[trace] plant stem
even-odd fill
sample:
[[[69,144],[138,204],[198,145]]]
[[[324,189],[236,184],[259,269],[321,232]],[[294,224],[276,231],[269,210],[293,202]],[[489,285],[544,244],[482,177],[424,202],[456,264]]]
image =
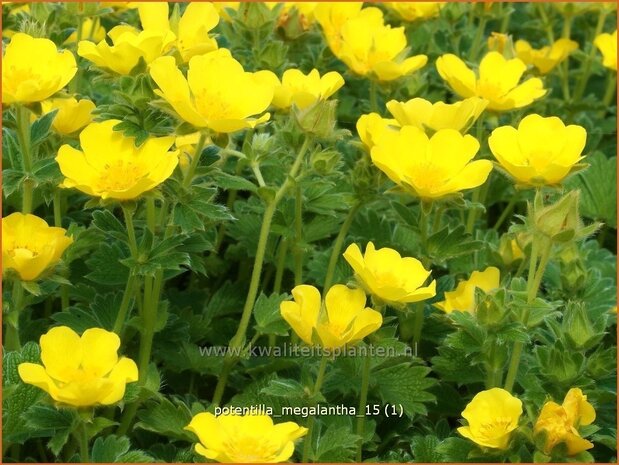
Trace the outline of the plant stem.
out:
[[[590,44],[589,52],[584,60],[579,73],[580,77],[578,84],[574,93],[574,99],[577,103],[581,99],[585,91],[591,72],[591,65],[597,49],[593,43],[593,39],[599,35],[603,29],[608,12],[603,8],[601,8],[598,19],[595,31]]]
[[[524,310],[521,318],[521,322],[526,328],[530,313],[530,305],[535,299],[537,295],[545,269],[549,260],[552,244],[547,239],[534,235],[532,244],[527,285],[527,304],[529,304]],[[505,389],[511,392],[513,388],[517,374],[524,345],[525,344],[517,340],[514,344],[505,383]],[[542,249],[539,264],[537,264],[540,246]],[[539,243],[543,240],[543,243]]]
[[[380,114],[378,103],[378,85],[376,81],[374,80],[370,80],[370,89],[369,98],[370,108],[371,112],[376,112]]]
[[[416,352],[421,341],[422,331],[424,320],[424,309],[425,305],[423,301],[414,303],[413,342]],[[429,213],[431,213],[433,209],[433,204],[430,204],[429,208],[421,204],[420,206],[419,219],[420,240],[423,250],[427,250],[428,234],[428,219]],[[429,267],[429,259],[425,256],[422,261],[424,268]],[[425,208],[429,209],[427,213]]]
[[[182,186],[186,189],[190,186],[195,176],[196,171],[200,160],[202,151],[203,151],[206,139],[206,133],[202,132],[198,142],[192,159],[188,170],[183,182]]]
[[[222,372],[218,380],[213,399],[213,405],[218,406],[221,401],[229,373],[236,360],[232,352],[242,346],[246,335],[259,287],[261,274],[272,221],[275,212],[278,204],[288,191],[298,173],[312,140],[311,136],[307,135],[285,180],[276,193],[273,199],[267,201],[261,228],[248,292],[237,331],[230,341],[229,346],[230,350],[226,353],[226,358]]]
[[[338,258],[339,258],[344,241],[347,234],[357,213],[361,206],[361,202],[356,202],[350,210],[339,232],[333,247],[328,266],[323,287],[323,295],[326,295],[327,291],[330,289],[333,279]]]
[[[20,350],[21,346],[19,332],[19,322],[20,312],[22,311],[24,302],[24,290],[20,281],[16,280],[13,283],[11,303],[11,309],[9,316],[6,320],[6,334],[5,332],[6,339],[4,343],[6,350],[15,351]]]
[[[26,177],[22,184],[23,188],[22,197],[22,213],[27,214],[32,212],[33,198],[33,182],[29,178],[32,173],[32,162],[31,139],[29,113],[28,109],[22,105],[16,105],[16,112],[17,134],[21,148],[23,167]]]
[[[610,105],[612,100],[615,95],[617,88],[617,74],[609,71],[608,76],[607,86],[602,100],[604,109],[601,113],[605,114],[606,110]]]
[[[368,351],[365,355],[361,380],[361,388],[359,400],[359,406],[356,429],[356,434],[361,437],[361,439],[357,451],[356,461],[361,463],[362,459],[363,442],[365,422],[365,413],[368,395],[371,369],[371,358]]]
[[[73,94],[79,92],[79,87],[81,76],[81,68],[78,66],[77,72],[72,80],[69,84],[69,92]],[[83,35],[83,24],[84,16],[81,14],[77,14],[76,40],[75,44],[78,45],[82,39]],[[79,10],[83,9],[83,6],[78,4]]]
[[[85,421],[82,418],[80,424],[75,433],[75,437],[79,445],[81,463],[90,463],[88,437],[87,429]]]
[[[137,260],[138,256],[138,249],[134,226],[133,221],[133,213],[126,205],[121,203],[121,206],[123,213],[128,235],[129,246],[132,257]]]
[[[265,187],[266,185],[265,181],[261,172],[259,165],[256,163],[252,163],[251,166],[252,169],[260,187]]]
[[[325,355],[321,360],[315,384],[312,393],[312,397],[314,397],[319,393],[323,383],[327,365],[329,358]],[[302,459],[302,463],[307,463],[311,446],[311,442],[312,432],[315,421],[315,417],[311,416],[309,419],[307,429],[308,427],[308,432],[305,440]]]
[[[277,258],[276,272],[274,280],[273,292],[277,294],[281,293],[281,288],[286,259],[288,248],[288,239],[282,239],[280,243]]]
[[[518,196],[514,194],[504,209],[497,221],[493,227],[493,230],[497,231],[502,225],[512,212],[518,200]]]
[[[469,61],[474,61],[477,59],[479,51],[481,40],[484,35],[487,21],[486,17],[484,13],[482,13],[473,42],[471,46],[469,57]]]
[[[55,227],[62,227],[62,191],[58,188],[54,191],[53,205],[54,219],[54,223]],[[60,290],[61,310],[64,311],[69,307],[69,287],[65,284],[60,284]]]
[[[295,268],[294,273],[295,281],[295,285],[300,285],[303,281],[303,250],[301,246],[301,243],[303,239],[303,194],[300,185],[297,183],[295,195],[295,243],[294,256]]]
[[[123,296],[117,317],[113,328],[113,332],[120,336],[128,313],[132,299],[136,282],[136,278],[132,271],[130,271],[129,276]]]
[[[569,76],[569,57],[561,64],[562,74],[561,72],[562,84],[563,96],[564,100],[569,101],[570,99]],[[570,16],[565,17],[563,27],[562,38],[570,39],[573,16],[569,15]]]

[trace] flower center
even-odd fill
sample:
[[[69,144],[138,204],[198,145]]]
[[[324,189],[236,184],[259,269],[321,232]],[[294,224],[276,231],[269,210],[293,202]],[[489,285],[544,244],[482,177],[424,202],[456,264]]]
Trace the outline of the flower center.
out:
[[[224,443],[224,449],[229,451],[229,458],[236,462],[243,463],[251,463],[264,462],[276,455],[279,448],[277,444],[264,437],[259,438],[246,436],[236,437]]]
[[[479,430],[480,436],[490,439],[492,439],[503,436],[509,432],[509,428],[511,423],[511,419],[506,417],[495,418],[492,422],[481,424]]]
[[[38,256],[38,252],[30,249],[26,247],[16,247],[9,251],[10,256],[17,259],[25,260],[29,260],[34,258]]]
[[[115,192],[127,190],[136,185],[140,180],[146,176],[142,167],[130,161],[122,160],[117,160],[104,166],[97,183],[98,190],[104,192]]]

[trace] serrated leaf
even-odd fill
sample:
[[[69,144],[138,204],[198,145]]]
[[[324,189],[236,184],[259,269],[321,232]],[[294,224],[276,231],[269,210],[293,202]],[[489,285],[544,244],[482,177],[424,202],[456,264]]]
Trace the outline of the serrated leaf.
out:
[[[435,396],[426,390],[436,383],[434,379],[426,377],[431,369],[420,366],[412,366],[408,363],[404,363],[380,370],[374,372],[372,376],[378,387],[378,391],[385,402],[394,405],[402,405],[404,412],[407,416],[412,417],[416,414],[426,414],[427,411],[424,403],[435,401]]]
[[[46,140],[50,129],[58,110],[57,109],[45,114],[34,121],[31,125],[30,130],[31,142],[31,146],[34,147]]]
[[[288,326],[281,316],[280,309],[280,304],[289,297],[287,294],[273,294],[267,298],[262,292],[256,301],[253,314],[256,321],[255,330],[263,334],[273,334],[283,336],[288,335]]]
[[[162,398],[158,401],[150,401],[138,414],[139,421],[134,428],[139,428],[171,438],[194,442],[194,435],[184,429],[190,422],[192,417],[191,413],[185,404],[179,401],[175,404],[166,398]]]

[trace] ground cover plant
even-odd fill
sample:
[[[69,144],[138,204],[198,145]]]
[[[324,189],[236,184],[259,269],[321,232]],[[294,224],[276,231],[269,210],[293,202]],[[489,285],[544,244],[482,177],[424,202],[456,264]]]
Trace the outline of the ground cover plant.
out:
[[[354,3],[170,3],[159,2],[3,3],[2,83],[3,461],[8,462],[609,462],[616,461],[616,3]]]

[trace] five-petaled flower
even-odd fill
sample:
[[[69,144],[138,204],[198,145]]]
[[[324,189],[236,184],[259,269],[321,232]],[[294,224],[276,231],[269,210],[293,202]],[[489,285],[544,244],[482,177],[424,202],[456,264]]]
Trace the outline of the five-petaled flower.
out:
[[[288,461],[294,452],[295,441],[307,434],[307,428],[300,426],[293,422],[274,424],[272,418],[267,415],[239,415],[225,414],[217,416],[205,411],[194,416],[186,429],[192,432],[198,437],[199,441],[195,446],[196,452],[208,459],[223,463],[278,463]]]
[[[46,221],[34,215],[15,212],[2,219],[2,265],[3,273],[10,269],[17,272],[21,280],[28,281],[36,280],[45,271],[58,263],[67,247],[73,242],[72,238],[67,236],[65,229],[58,227],[50,227]]]
[[[66,86],[76,74],[77,68],[75,58],[71,52],[66,50],[60,52],[51,40],[43,38],[35,38],[23,33],[15,33],[7,46],[2,61],[2,102],[6,104],[39,102],[48,98]]]
[[[357,245],[353,243],[347,249],[343,255],[346,260],[354,270],[356,278],[365,290],[385,303],[399,307],[408,303],[417,302],[431,298],[436,294],[436,281],[432,280],[428,285],[424,285],[429,278],[431,271],[425,269],[420,261],[411,257],[402,257],[396,250],[389,248],[383,248],[376,250],[373,243],[369,242],[363,255]]]
[[[490,149],[502,168],[514,178],[519,185],[527,186],[555,185],[562,182],[570,173],[579,168],[578,162],[583,159],[582,153],[586,143],[587,133],[583,127],[576,125],[566,125],[557,117],[545,117],[535,114],[530,114],[520,121],[517,129],[510,126],[503,126],[494,130],[488,140]]]
[[[475,290],[479,289],[487,293],[497,289],[500,284],[500,273],[497,267],[489,267],[482,271],[474,271],[468,279],[460,282],[454,291],[445,292],[445,300],[434,304],[438,308],[446,313],[450,313],[454,311],[463,311],[471,313],[475,313]]]
[[[507,391],[500,388],[494,388],[477,393],[462,412],[462,417],[467,421],[468,425],[457,428],[460,434],[481,446],[494,449],[507,449],[512,433],[518,426],[519,419],[522,414],[522,402]]]
[[[382,324],[382,314],[366,306],[367,297],[362,289],[352,289],[340,284],[331,287],[327,293],[323,307],[319,290],[313,286],[305,285],[296,286],[292,291],[294,300],[282,302],[280,306],[281,315],[304,342],[311,345],[319,345],[326,349],[335,349],[358,342],[368,335],[379,329]]]
[[[59,403],[76,407],[90,407],[98,405],[111,405],[121,400],[124,396],[126,384],[138,380],[138,370],[134,361],[125,357],[118,357],[117,352],[120,346],[120,339],[115,333],[99,328],[88,329],[80,336],[69,327],[59,326],[51,329],[40,338],[42,365],[31,363],[21,363],[18,367],[19,374],[24,383],[36,386],[47,392],[53,400]]]
[[[460,58],[453,54],[446,54],[438,58],[436,66],[440,75],[454,92],[464,98],[477,96],[488,100],[488,110],[499,111],[505,111],[525,107],[546,94],[542,81],[538,78],[530,78],[519,84],[520,80],[526,69],[526,64],[518,58],[507,59],[498,52],[493,51],[486,54],[480,62],[478,77]]]
[[[67,144],[60,147],[56,159],[65,178],[62,187],[75,188],[89,195],[106,199],[128,200],[133,199],[161,184],[170,177],[178,163],[178,151],[168,151],[174,143],[174,136],[149,138],[139,147],[135,147],[135,138],[126,136],[112,128],[121,122],[117,120],[108,120],[101,123],[91,123],[80,134],[80,143],[82,151],[78,150]]]

